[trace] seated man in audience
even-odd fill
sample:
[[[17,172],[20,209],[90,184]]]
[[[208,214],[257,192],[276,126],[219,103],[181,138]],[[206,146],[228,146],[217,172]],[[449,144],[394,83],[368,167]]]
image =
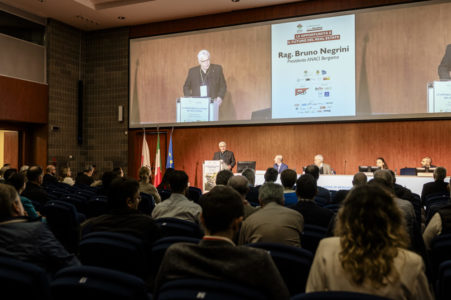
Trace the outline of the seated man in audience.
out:
[[[53,274],[60,269],[71,266],[76,266],[80,264],[78,260],[73,254],[69,254],[44,223],[37,221],[29,221],[24,215],[24,210],[19,197],[14,187],[4,184],[0,184],[0,256],[5,256],[35,264],[44,269],[50,274]]]
[[[42,185],[45,186],[53,184],[56,184],[58,181],[58,179],[56,175],[56,167],[53,165],[48,165],[46,168],[46,172],[43,178],[43,182]]]
[[[284,206],[283,187],[278,184],[268,182],[261,186],[259,193],[259,200],[262,208],[248,217],[243,223],[240,233],[239,240],[239,244],[257,243],[260,242],[279,243],[297,247],[301,247],[300,235],[303,230],[303,226],[304,222],[303,217],[300,213]]]
[[[209,193],[205,194],[201,202],[202,208],[201,221],[207,233],[198,245],[190,243],[177,243],[169,247],[166,252],[155,281],[156,291],[167,281],[184,278],[204,278],[230,282],[240,284],[261,291],[270,299],[289,299],[289,293],[273,261],[268,252],[260,249],[235,245],[232,240],[239,230],[243,217],[243,203],[238,193],[228,186],[216,186]]]
[[[431,242],[436,236],[443,234],[451,234],[451,205],[446,205],[438,210],[433,216],[426,227],[423,233],[423,237],[425,245],[427,250],[430,250]]]
[[[359,172],[354,175],[352,182],[353,187],[359,186],[363,185],[367,183],[367,177],[363,172]],[[335,196],[332,200],[333,204],[334,203],[340,204],[346,197],[349,191],[350,190],[339,190],[335,195]]]
[[[216,177],[215,184],[218,185],[227,185],[228,179],[234,176],[233,172],[229,170],[225,169],[218,172]]]
[[[425,183],[422,190],[421,197],[423,204],[425,205],[426,198],[430,195],[435,194],[444,194],[449,196],[450,192],[447,188],[448,183],[443,180],[446,178],[446,169],[443,167],[437,167],[434,171],[433,175],[434,179],[434,182]]]
[[[277,170],[279,174],[283,172],[284,170],[288,169],[288,166],[284,163],[283,162],[283,158],[281,154],[275,156],[274,161],[275,162],[273,167]]]
[[[304,218],[304,224],[307,224],[319,226],[326,228],[328,227],[334,215],[334,213],[330,210],[319,206],[315,203],[314,198],[317,192],[317,187],[316,180],[309,174],[303,174],[296,182],[296,193],[298,198],[298,202],[294,205],[289,207],[301,213]]]
[[[297,177],[297,173],[294,170],[290,169],[285,169],[280,175],[281,182],[283,187],[284,187],[284,200],[285,206],[290,206],[296,203],[297,202],[297,198],[296,193],[294,189],[294,186],[296,182]]]
[[[402,199],[411,201],[412,197],[412,193],[411,190],[396,183],[396,174],[391,170],[388,171],[391,173],[393,180],[393,186],[395,194],[397,197]]]
[[[318,191],[315,200],[317,203],[326,204],[330,202],[330,192],[328,189],[318,186],[317,187]],[[313,176],[315,179],[317,183],[318,180],[320,175],[320,171],[317,165],[309,165],[304,169],[305,174],[309,174]]]
[[[21,195],[24,190],[26,185],[26,179],[24,175],[19,173],[18,173],[11,175],[6,182],[6,184],[8,184],[14,187],[18,193],[23,207],[24,207],[25,213],[25,214],[30,220],[34,220],[39,218],[40,216],[35,209],[35,208],[31,200]]]
[[[267,169],[264,175],[264,181],[265,183],[270,182],[275,182],[277,181],[278,173],[274,168],[267,168]]]
[[[324,159],[322,155],[321,154],[317,154],[314,158],[314,165],[316,165],[319,169],[319,173],[322,174],[334,174],[334,172],[330,165],[325,163],[324,164]]]
[[[27,172],[27,177],[28,181],[27,181],[25,190],[22,192],[22,196],[26,197],[31,200],[39,203],[43,207],[47,203],[48,199],[48,195],[46,191],[41,187],[43,180],[43,173],[42,169],[38,166],[32,166]]]
[[[227,185],[231,187],[239,193],[244,205],[244,219],[245,219],[250,215],[258,210],[258,208],[256,208],[250,205],[246,199],[246,195],[248,194],[249,190],[249,183],[246,177],[242,176],[234,176],[229,179]]]
[[[200,206],[187,198],[186,193],[188,189],[188,175],[184,171],[176,170],[169,175],[169,182],[171,190],[171,196],[157,205],[152,212],[152,216],[154,219],[163,218],[176,218],[196,223],[199,223],[199,217],[202,210]]]
[[[76,178],[75,180],[75,184],[78,185],[85,185],[92,186],[90,185],[94,183],[93,175],[95,170],[95,166],[91,165],[87,165],[83,171],[83,172],[78,173]]]
[[[149,249],[155,241],[161,237],[160,230],[151,217],[140,213],[137,210],[140,200],[138,191],[139,185],[137,181],[133,179],[128,179],[120,177],[113,180],[109,188],[108,205],[110,209],[109,213],[96,217],[87,220],[81,224],[81,234],[85,235],[91,232],[104,231],[128,234],[132,235],[144,241]]]

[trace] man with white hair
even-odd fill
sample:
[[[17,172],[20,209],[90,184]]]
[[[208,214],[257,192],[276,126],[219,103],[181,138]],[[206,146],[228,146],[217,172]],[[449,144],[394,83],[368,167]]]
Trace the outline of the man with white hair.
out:
[[[283,172],[284,170],[288,169],[288,166],[284,163],[283,162],[283,156],[279,154],[275,156],[274,161],[275,162],[273,166],[278,172],[279,174]]]
[[[234,153],[231,151],[227,150],[227,146],[225,142],[221,141],[218,145],[220,151],[214,153],[213,161],[214,160],[221,160],[225,169],[232,170],[236,163],[235,156],[234,158]]]
[[[317,154],[314,158],[314,164],[319,167],[320,174],[334,174],[334,172],[330,165],[323,162],[324,160],[323,156],[321,154]]]
[[[199,66],[190,68],[188,75],[183,88],[185,98],[186,97],[209,97],[215,100],[220,106],[225,95],[227,89],[222,67],[222,66],[215,64],[210,64],[210,53],[206,50],[201,50],[198,54],[198,58]]]

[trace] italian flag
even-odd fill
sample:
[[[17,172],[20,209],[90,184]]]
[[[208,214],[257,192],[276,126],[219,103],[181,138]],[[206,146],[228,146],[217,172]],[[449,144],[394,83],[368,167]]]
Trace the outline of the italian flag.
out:
[[[158,131],[157,143],[155,163],[154,185],[155,187],[160,184],[162,180],[161,167],[161,163],[160,146],[160,142],[159,133]]]

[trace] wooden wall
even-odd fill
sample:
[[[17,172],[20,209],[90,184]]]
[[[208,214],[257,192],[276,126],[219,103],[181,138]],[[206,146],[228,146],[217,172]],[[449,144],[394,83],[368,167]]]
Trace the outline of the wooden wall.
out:
[[[218,142],[222,140],[226,141],[229,149],[233,151],[237,160],[255,160],[257,170],[263,170],[273,165],[273,159],[276,154],[282,154],[289,167],[301,172],[303,166],[313,163],[313,157],[317,154],[322,154],[327,162],[336,170],[337,174],[353,174],[357,172],[359,165],[375,165],[376,157],[383,156],[390,168],[399,172],[400,168],[419,166],[421,158],[425,156],[431,156],[435,165],[446,167],[451,173],[451,158],[448,154],[448,149],[451,149],[451,140],[447,138],[451,131],[451,120],[446,120],[427,121],[405,121],[315,124],[301,124],[266,126],[258,126],[187,128],[175,129],[173,135],[173,145],[175,168],[185,170],[188,174],[192,185],[201,186],[202,176],[202,161],[212,159],[214,151],[218,151]],[[133,176],[137,171],[141,154],[142,137],[140,129],[129,132],[130,148],[130,156],[138,159],[129,160],[129,174]],[[147,139],[150,148],[152,165],[154,164],[156,136],[148,134]],[[162,141],[162,164],[165,165],[165,149]]]

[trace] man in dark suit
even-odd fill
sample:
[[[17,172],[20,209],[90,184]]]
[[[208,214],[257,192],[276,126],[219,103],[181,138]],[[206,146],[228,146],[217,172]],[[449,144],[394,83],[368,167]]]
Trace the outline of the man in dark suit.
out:
[[[194,97],[209,97],[215,100],[220,106],[225,95],[227,89],[222,67],[216,64],[210,64],[210,53],[206,50],[201,50],[198,54],[198,58],[199,66],[194,67],[189,70],[188,75],[183,88],[184,94],[187,97],[193,96]]]
[[[275,162],[273,166],[278,172],[279,174],[283,172],[284,170],[288,169],[288,167],[287,165],[283,163],[283,156],[279,154],[275,156],[274,161]]]
[[[235,156],[234,158],[234,153],[226,149],[227,147],[226,143],[222,140],[219,144],[219,147],[220,151],[214,153],[213,161],[214,160],[222,160],[223,164],[226,169],[232,170],[236,163]]]
[[[284,282],[271,257],[267,251],[255,248],[235,245],[233,238],[238,233],[243,217],[243,202],[239,194],[229,186],[216,186],[208,193],[203,196],[200,202],[202,206],[201,221],[204,226],[206,234],[199,244],[189,243],[175,243],[167,249],[155,282],[156,291],[167,281],[183,278],[205,278],[236,283],[261,291],[270,299],[289,299],[289,293]]]
[[[31,200],[38,202],[43,206],[47,203],[48,199],[48,195],[46,191],[41,187],[43,180],[43,172],[40,166],[33,166],[28,169],[27,176],[28,181],[25,189],[22,193],[22,196],[26,197]]]
[[[446,176],[446,169],[442,167],[437,167],[434,171],[433,176],[434,178],[434,182],[430,182],[423,185],[423,187],[421,197],[423,204],[424,204],[426,199],[428,195],[437,194],[441,193],[449,195],[449,191],[447,188],[448,183],[444,181],[444,180]]]
[[[445,54],[443,57],[441,62],[438,68],[438,72],[440,80],[449,80],[451,79],[450,75],[451,65],[451,44],[449,44],[446,49]]]

